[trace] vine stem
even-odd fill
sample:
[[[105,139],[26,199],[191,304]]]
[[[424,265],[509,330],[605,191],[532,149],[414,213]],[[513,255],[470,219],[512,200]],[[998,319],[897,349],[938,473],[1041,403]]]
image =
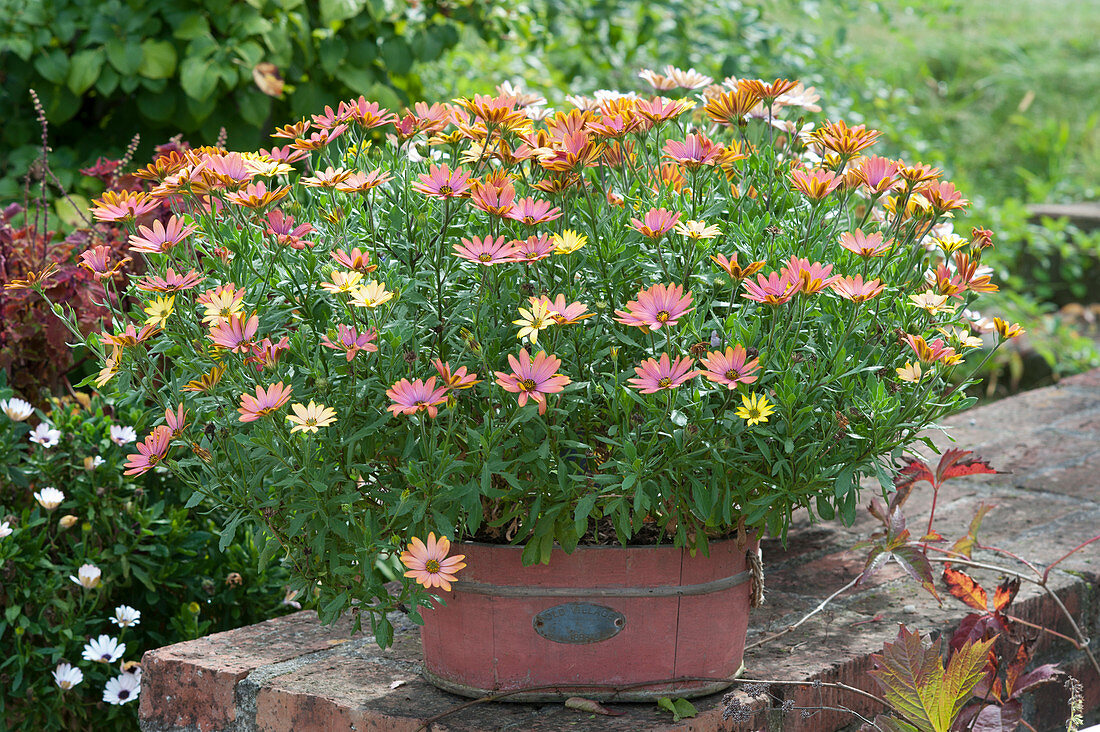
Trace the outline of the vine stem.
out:
[[[782,630],[746,646],[745,649],[747,651],[770,642],[796,629],[815,615],[822,611],[829,603],[841,594],[855,586],[862,575],[858,575],[845,585],[823,600],[812,610],[795,623]]]

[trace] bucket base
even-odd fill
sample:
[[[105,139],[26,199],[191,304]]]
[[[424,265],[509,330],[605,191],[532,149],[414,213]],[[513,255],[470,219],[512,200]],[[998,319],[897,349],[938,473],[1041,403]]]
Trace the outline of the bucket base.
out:
[[[730,679],[694,683],[689,686],[678,686],[674,684],[655,685],[642,688],[615,690],[606,690],[606,686],[590,685],[561,686],[550,689],[543,688],[536,691],[518,691],[493,700],[504,702],[559,702],[575,696],[602,702],[653,702],[663,697],[690,699],[705,696],[726,690],[745,672],[744,663]],[[434,674],[425,668],[422,674],[431,684],[447,692],[470,698],[492,697],[497,694],[507,693],[507,690],[496,690],[482,689],[447,680]]]

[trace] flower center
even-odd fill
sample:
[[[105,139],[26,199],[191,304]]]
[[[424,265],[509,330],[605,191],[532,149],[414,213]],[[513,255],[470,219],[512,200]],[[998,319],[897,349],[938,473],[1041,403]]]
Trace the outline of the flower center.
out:
[[[658,382],[658,386],[663,388],[667,388],[671,386],[672,380],[668,377],[662,377]]]
[[[111,662],[111,654],[109,653],[103,653],[100,658],[99,660],[103,662],[107,662],[107,663]]]
[[[724,374],[725,378],[732,381],[737,379],[741,376],[738,371],[734,369],[729,369]]]
[[[488,253],[483,253],[479,255],[479,260],[483,262],[488,262],[492,260],[492,255]]]
[[[440,572],[440,564],[437,560],[433,559],[428,559],[425,565],[425,570],[430,573],[434,574]]]
[[[121,700],[127,699],[131,693],[125,689],[121,689],[118,693],[118,698]]]
[[[448,185],[441,185],[438,192],[442,195],[449,195],[453,193],[453,188]]]
[[[521,383],[522,388],[526,391],[534,391],[537,386],[536,382],[532,379],[528,378],[529,379],[524,379]]]
[[[670,316],[669,312],[666,310],[660,310],[656,316],[656,320],[661,323],[664,323],[668,321]]]

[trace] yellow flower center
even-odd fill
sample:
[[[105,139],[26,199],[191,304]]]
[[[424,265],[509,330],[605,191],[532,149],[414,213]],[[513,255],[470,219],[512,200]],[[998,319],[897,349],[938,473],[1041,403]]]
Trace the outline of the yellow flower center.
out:
[[[479,255],[479,260],[483,262],[487,262],[492,260],[491,254],[487,253],[483,253]]]
[[[738,371],[734,369],[729,369],[731,370],[726,371],[724,375],[726,379],[731,380],[736,380],[740,375]]]
[[[434,574],[440,572],[440,564],[437,560],[433,559],[428,559],[425,565],[425,570],[430,573]]]
[[[660,310],[656,316],[656,320],[661,323],[664,323],[668,321],[670,316],[669,312],[666,310]]]
[[[662,377],[658,382],[658,386],[664,388],[668,388],[672,384],[670,377]]]
[[[448,195],[453,193],[453,188],[448,185],[444,185],[439,187],[439,193],[442,195]]]
[[[535,390],[537,386],[536,382],[532,379],[528,378],[529,379],[524,379],[521,383],[522,388],[526,391],[531,391]]]

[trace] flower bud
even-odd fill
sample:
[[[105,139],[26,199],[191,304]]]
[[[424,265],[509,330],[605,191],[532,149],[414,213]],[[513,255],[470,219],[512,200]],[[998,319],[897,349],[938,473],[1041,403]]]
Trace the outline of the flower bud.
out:
[[[68,529],[75,525],[79,519],[77,516],[70,514],[61,517],[58,523],[60,529]]]

